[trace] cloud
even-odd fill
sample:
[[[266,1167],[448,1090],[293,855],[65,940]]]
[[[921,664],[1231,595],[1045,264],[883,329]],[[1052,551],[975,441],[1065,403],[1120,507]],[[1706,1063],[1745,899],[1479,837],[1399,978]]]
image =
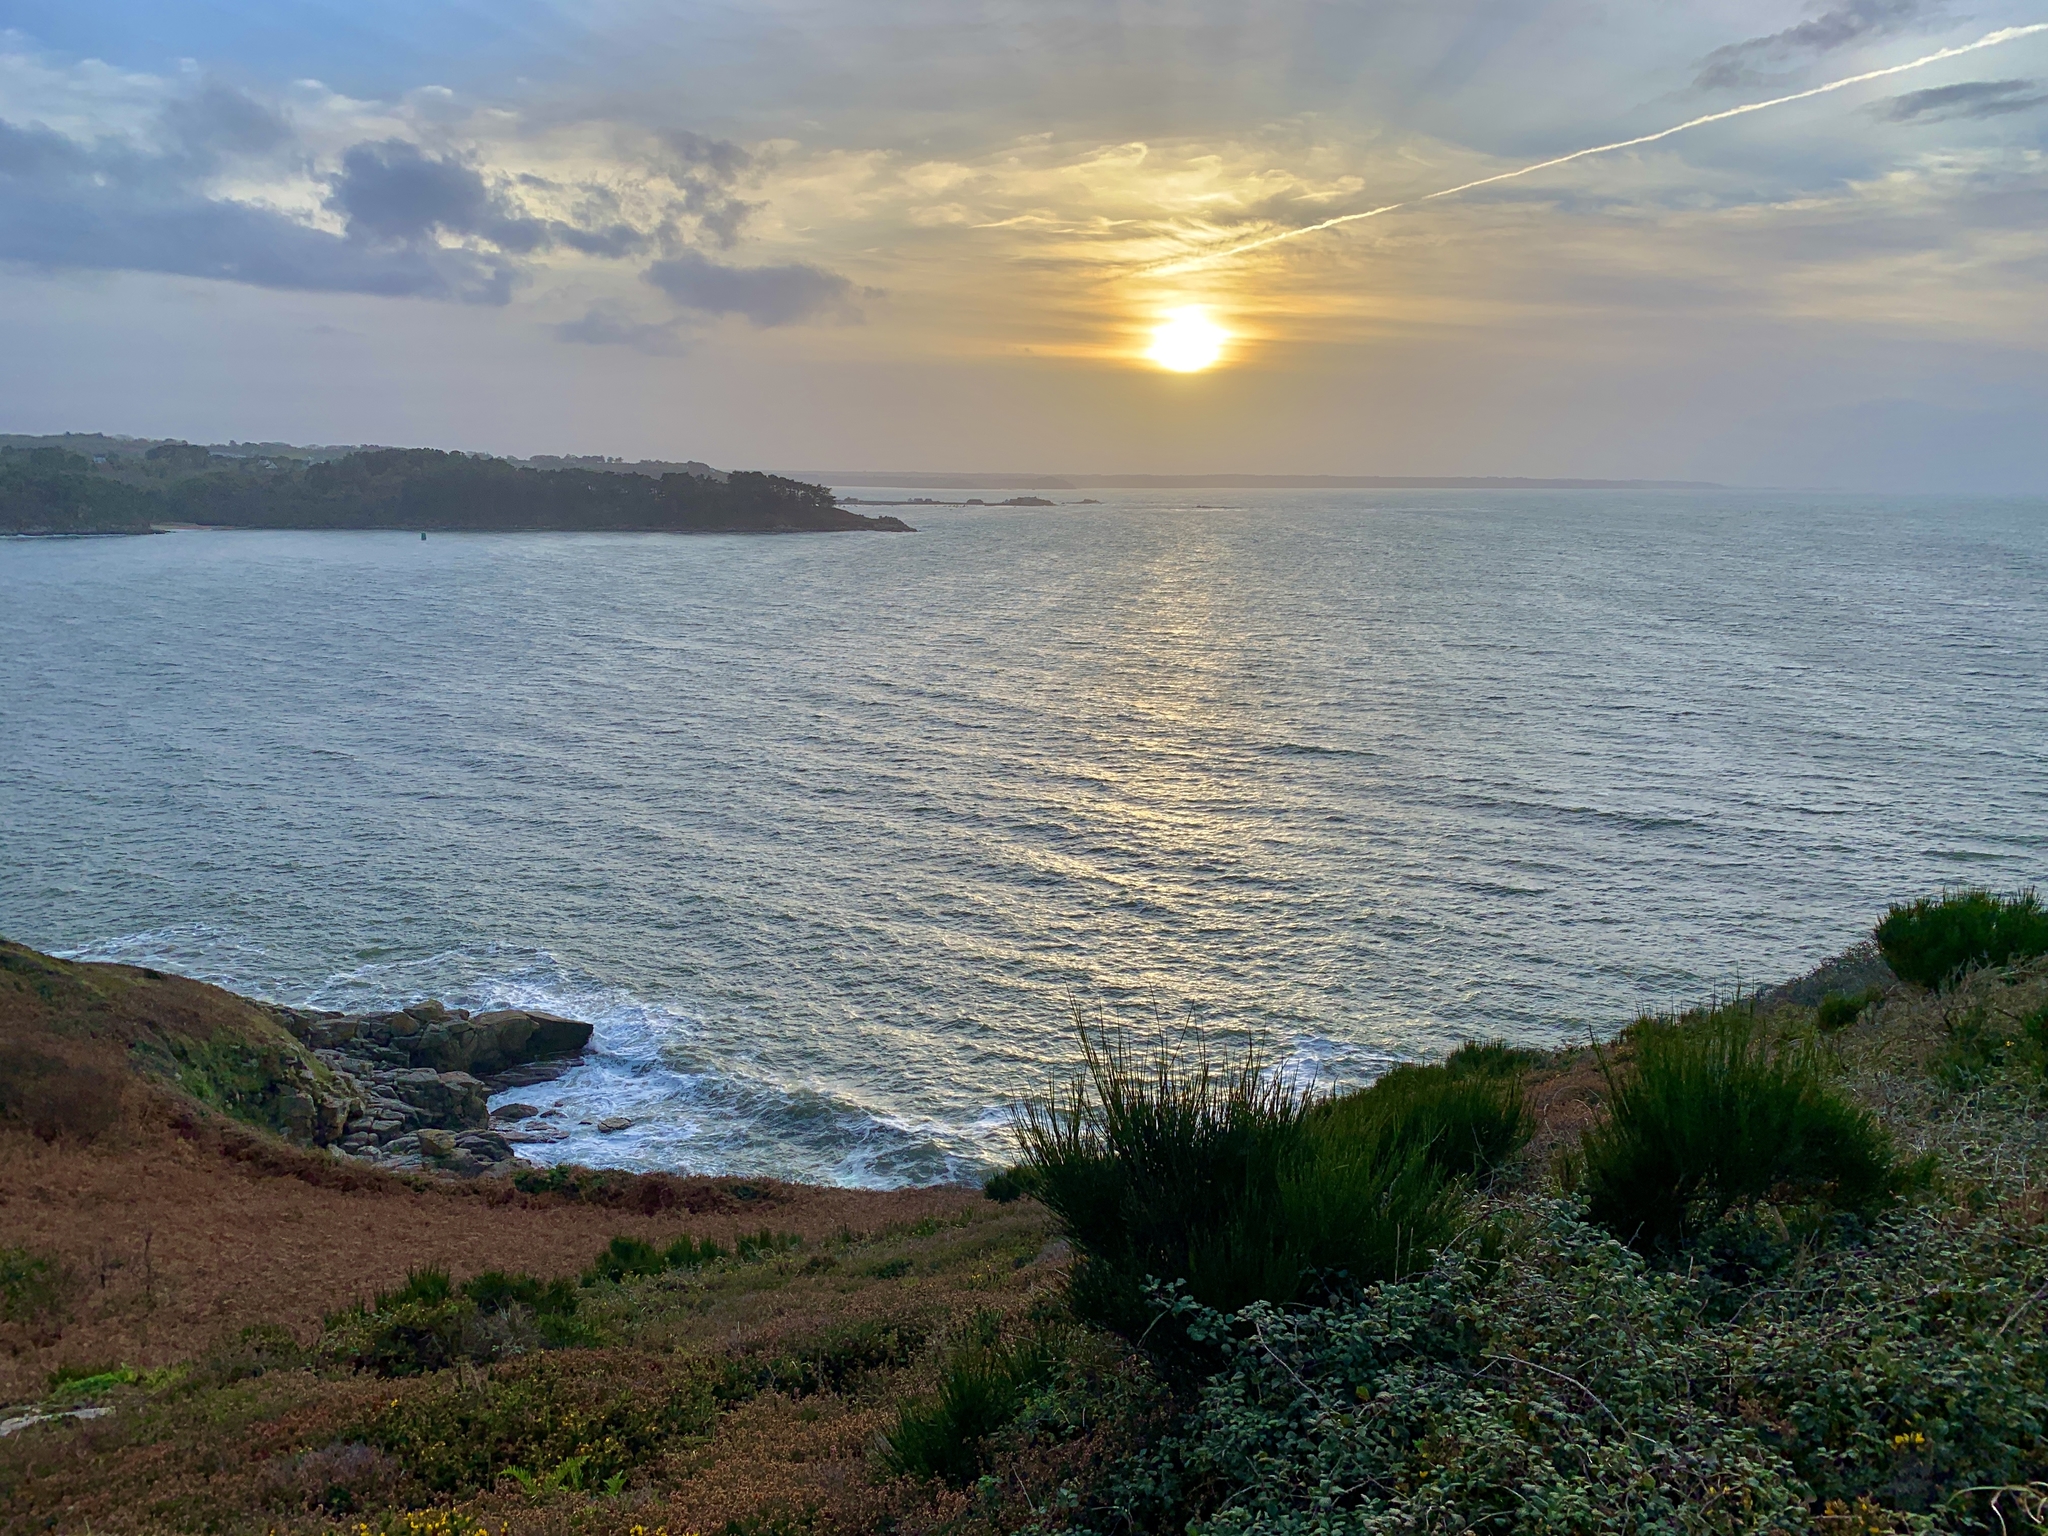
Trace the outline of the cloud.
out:
[[[652,166],[681,192],[681,212],[697,220],[700,233],[723,249],[730,249],[737,241],[742,225],[761,205],[747,202],[732,193],[734,183],[757,164],[753,154],[731,141],[709,137],[686,130],[669,129],[655,134],[657,147],[651,158]]]
[[[1905,93],[1877,105],[1881,116],[1888,121],[1902,123],[1925,119],[1940,121],[1962,118],[1990,118],[2029,110],[2048,103],[2048,94],[2036,89],[2036,82],[2020,79],[1966,82]]]
[[[602,346],[624,346],[650,355],[679,356],[689,351],[694,340],[677,322],[650,323],[637,320],[622,306],[614,304],[593,305],[582,318],[554,325],[553,332],[558,340],[569,343]]]
[[[714,315],[740,314],[759,327],[781,326],[817,319],[857,320],[862,317],[853,300],[861,292],[848,279],[816,266],[799,263],[753,267],[725,266],[697,252],[686,252],[677,257],[655,262],[642,276],[680,306]]]
[[[518,279],[517,269],[501,257],[418,242],[376,245],[324,231],[270,207],[208,196],[192,183],[193,166],[184,153],[152,154],[115,141],[87,144],[38,125],[22,126],[0,120],[0,259],[48,269],[151,271],[281,288],[504,303]]]
[[[1942,0],[1850,0],[1845,4],[1782,31],[1716,49],[1704,58],[1694,86],[1707,90],[1752,85],[1763,79],[1760,66],[1783,63],[1800,54],[1826,54],[1872,37],[1884,36],[1904,29],[1941,7]]]
[[[285,145],[293,136],[291,125],[279,112],[249,96],[219,83],[209,83],[193,96],[168,101],[160,116],[167,137],[192,157],[210,163],[225,155],[265,155]]]

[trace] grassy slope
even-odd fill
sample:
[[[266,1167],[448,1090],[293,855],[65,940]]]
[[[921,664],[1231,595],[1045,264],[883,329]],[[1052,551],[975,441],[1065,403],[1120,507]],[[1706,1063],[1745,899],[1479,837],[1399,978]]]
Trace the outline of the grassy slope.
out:
[[[999,1207],[958,1189],[874,1195],[730,1181],[619,1178],[582,1200],[349,1171],[214,1118],[134,1110],[90,1145],[0,1131],[0,1241],[54,1257],[72,1272],[62,1312],[0,1327],[10,1401],[25,1400],[52,1366],[170,1366],[160,1377],[103,1393],[112,1417],[0,1440],[0,1527],[84,1531],[349,1529],[320,1484],[383,1415],[499,1391],[530,1363],[466,1368],[403,1383],[295,1367],[244,1378],[234,1334],[247,1322],[278,1321],[309,1344],[323,1312],[431,1262],[462,1276],[493,1266],[573,1273],[615,1232],[664,1241],[684,1231],[724,1239],[766,1227],[801,1235],[803,1245],[776,1258],[601,1286],[583,1294],[596,1345],[545,1357],[573,1377],[649,1395],[688,1375],[737,1383],[701,1435],[680,1437],[634,1471],[621,1492],[523,1493],[509,1477],[460,1501],[461,1519],[501,1532],[726,1532],[1012,1530],[1030,1521],[1034,1504],[1129,1425],[1088,1423],[1003,1453],[993,1487],[965,1493],[880,1475],[872,1447],[900,1402],[931,1390],[949,1342],[987,1313],[1013,1333],[1055,1304],[1062,1267],[1042,1212],[1029,1202]],[[1947,1199],[2038,1215],[2048,1136],[2038,1095],[2003,1078],[1958,1087],[1942,1060],[1958,1019],[2016,1017],[2048,995],[2048,967],[2039,963],[1938,996],[1902,988],[1835,1039],[1843,1078],[1906,1147],[1942,1155]],[[1500,1197],[1545,1189],[1552,1160],[1600,1115],[1604,1082],[1591,1050],[1558,1052],[1528,1081],[1539,1137]],[[66,1017],[99,1021],[64,1038],[128,1041],[137,1029],[162,1029],[138,983],[82,971],[107,997]],[[437,1502],[374,1459],[334,1472],[371,1506]],[[1144,1373],[1098,1340],[1097,1381],[1082,1401],[1143,1403]],[[160,995],[196,1009],[224,995],[184,982]],[[902,1345],[878,1360],[860,1342],[883,1334]],[[19,1034],[20,1004],[0,1016]]]

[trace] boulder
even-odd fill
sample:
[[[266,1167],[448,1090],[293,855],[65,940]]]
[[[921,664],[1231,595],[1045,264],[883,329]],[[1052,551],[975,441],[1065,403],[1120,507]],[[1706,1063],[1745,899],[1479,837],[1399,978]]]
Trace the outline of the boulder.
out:
[[[385,1081],[395,1097],[418,1110],[427,1118],[446,1126],[461,1128],[484,1128],[488,1123],[487,1091],[477,1079],[463,1072],[437,1072],[427,1066],[393,1071]]]

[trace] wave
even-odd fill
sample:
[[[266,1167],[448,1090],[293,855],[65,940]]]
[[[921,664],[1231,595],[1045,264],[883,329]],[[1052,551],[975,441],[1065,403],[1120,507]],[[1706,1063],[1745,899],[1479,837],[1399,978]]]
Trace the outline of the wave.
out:
[[[561,1078],[498,1093],[492,1108],[515,1102],[533,1105],[561,1139],[521,1144],[520,1153],[530,1161],[684,1173],[750,1175],[845,1186],[880,1188],[978,1181],[1008,1159],[1007,1108],[993,1105],[965,1125],[868,1106],[823,1085],[781,1082],[734,1063],[709,1060],[702,1050],[703,1019],[682,1007],[648,999],[580,972],[545,948],[489,943],[424,954],[361,953],[356,964],[318,977],[292,976],[288,964],[259,944],[199,923],[109,937],[64,952],[64,958],[156,966],[285,1005],[353,1012],[388,1010],[428,997],[473,1011],[510,1006],[562,1014],[593,1024],[592,1046]]]

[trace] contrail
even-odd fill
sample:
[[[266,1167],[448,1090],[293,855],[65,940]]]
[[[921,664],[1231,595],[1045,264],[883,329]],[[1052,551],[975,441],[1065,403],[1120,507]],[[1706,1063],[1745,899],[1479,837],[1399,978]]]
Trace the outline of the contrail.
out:
[[[1587,148],[1394,203],[1287,230],[1213,251],[1166,259],[1141,269],[1147,271],[1179,270],[1237,257],[1252,251],[1438,199],[1525,176],[1584,158],[1652,143],[1689,130],[1830,93],[1859,84],[1924,68],[1930,65],[2048,31],[2048,22],[1998,29],[1968,44],[1945,48],[1907,62],[1860,73],[1797,92],[1704,115],[1649,134]]]

